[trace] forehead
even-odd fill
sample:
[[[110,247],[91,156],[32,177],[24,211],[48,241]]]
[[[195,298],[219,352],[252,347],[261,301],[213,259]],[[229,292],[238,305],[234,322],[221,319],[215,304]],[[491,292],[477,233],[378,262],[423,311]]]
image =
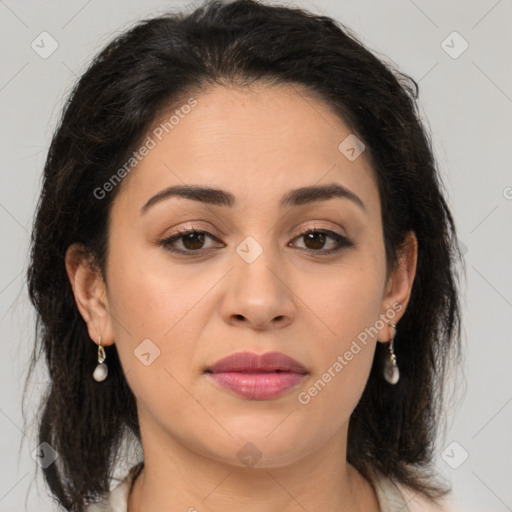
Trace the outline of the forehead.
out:
[[[284,86],[260,86],[243,89],[230,87],[216,87],[184,99],[182,107],[176,106],[158,116],[148,134],[152,147],[125,180],[119,202],[141,207],[150,196],[171,185],[200,184],[231,191],[237,198],[237,206],[243,207],[245,200],[253,205],[275,200],[276,204],[289,189],[338,182],[374,206],[380,207],[374,173],[364,152],[354,159],[351,145],[357,153],[362,149],[350,128],[324,103],[299,86],[288,84]]]

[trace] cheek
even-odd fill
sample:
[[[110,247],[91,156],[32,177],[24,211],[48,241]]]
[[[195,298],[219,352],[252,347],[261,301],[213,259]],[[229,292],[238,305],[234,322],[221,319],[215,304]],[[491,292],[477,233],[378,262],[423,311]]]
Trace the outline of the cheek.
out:
[[[347,419],[360,397],[366,384],[372,364],[380,321],[381,304],[383,288],[384,264],[371,257],[365,258],[358,254],[358,263],[345,265],[336,272],[336,279],[332,278],[314,293],[309,293],[307,302],[313,311],[311,324],[317,332],[312,336],[316,341],[314,375],[300,402],[305,404],[317,413],[323,408],[328,408],[335,404],[339,404],[334,413],[339,415],[338,419],[342,422]]]
[[[130,244],[128,232],[121,235],[113,233],[108,267],[109,299],[114,322],[118,324],[116,329],[123,338],[128,332],[134,336],[154,337],[156,339],[162,339],[184,318],[204,294],[211,277],[205,279],[197,278],[192,270],[182,265],[172,265],[158,249],[150,248],[140,241]]]
[[[331,296],[338,298],[336,303],[322,309],[322,317],[334,333],[321,326],[318,330],[324,334],[313,337],[316,341],[315,360],[309,381],[297,394],[297,401],[311,422],[327,436],[343,426],[348,421],[364,390],[370,373],[376,346],[376,333],[373,329],[379,317],[379,305],[368,289],[360,286],[351,290],[347,286]]]
[[[330,340],[329,344],[339,349],[366,329],[374,325],[379,318],[382,302],[385,277],[384,263],[360,253],[353,255],[326,275],[314,286],[314,278],[310,278],[305,282],[302,294],[307,298],[307,303],[317,319],[315,326],[323,325],[323,331],[326,335],[330,334]]]
[[[165,258],[151,258],[151,252],[141,244],[128,244],[128,240],[114,235],[111,241],[107,274],[110,310],[115,336],[115,341],[125,373],[131,372],[132,379],[137,379],[137,386],[143,385],[143,380],[149,379],[152,386],[162,385],[164,390],[169,388],[169,376],[164,369],[174,372],[176,368],[186,368],[178,362],[189,360],[194,351],[194,340],[199,339],[199,323],[189,321],[197,313],[200,300],[213,285],[214,276],[210,275],[204,279],[192,278],[181,270],[179,266],[172,268],[165,264]],[[179,342],[187,339],[187,343]]]

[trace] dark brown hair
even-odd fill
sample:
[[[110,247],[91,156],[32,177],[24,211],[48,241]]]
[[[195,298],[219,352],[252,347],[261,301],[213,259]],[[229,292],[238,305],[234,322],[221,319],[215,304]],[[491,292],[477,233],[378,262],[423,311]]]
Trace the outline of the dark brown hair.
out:
[[[212,1],[189,13],[171,14],[144,20],[114,39],[94,60],[72,90],[51,143],[45,165],[43,185],[34,225],[28,280],[30,298],[37,311],[36,341],[27,383],[40,356],[44,352],[50,380],[38,420],[39,442],[47,442],[60,454],[56,462],[44,469],[45,479],[57,501],[67,510],[78,511],[107,492],[124,436],[130,431],[140,441],[136,402],[124,376],[115,345],[106,348],[110,375],[101,385],[90,378],[96,364],[96,345],[90,341],[85,323],[77,308],[65,268],[65,251],[72,243],[82,243],[100,269],[104,271],[108,244],[108,216],[112,202],[123,185],[115,187],[101,201],[93,194],[124,164],[162,112],[193,91],[204,91],[216,85],[297,84],[325,101],[364,142],[376,176],[382,207],[382,220],[388,269],[392,268],[408,230],[415,232],[418,242],[417,271],[408,307],[400,323],[394,346],[402,377],[394,387],[380,377],[385,348],[379,342],[368,383],[350,421],[347,460],[369,479],[375,469],[433,499],[442,493],[442,488],[432,477],[432,460],[443,395],[443,383],[450,354],[459,354],[460,314],[456,269],[460,258],[454,223],[444,197],[429,138],[420,120],[416,101],[418,90],[416,82],[382,62],[337,21],[295,8],[262,4],[250,0]]]

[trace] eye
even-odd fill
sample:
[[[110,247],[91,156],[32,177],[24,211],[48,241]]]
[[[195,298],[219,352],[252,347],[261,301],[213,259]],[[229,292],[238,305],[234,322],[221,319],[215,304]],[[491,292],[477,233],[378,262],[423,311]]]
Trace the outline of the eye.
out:
[[[212,240],[217,240],[214,236],[207,232],[197,230],[191,229],[180,230],[179,234],[174,235],[161,241],[160,244],[167,250],[171,252],[183,254],[189,254],[196,251],[198,253],[204,249],[205,240],[208,238]],[[182,245],[182,248],[177,248],[176,245],[177,242]]]
[[[348,238],[333,231],[307,228],[293,240],[304,239],[306,247],[302,249],[318,255],[329,255],[337,252],[344,248],[351,247],[354,245]],[[193,253],[201,254],[205,250],[213,248],[213,246],[205,247],[205,242],[209,239],[218,242],[218,239],[206,231],[191,228],[181,230],[176,234],[161,241],[160,244],[168,251],[179,254],[191,255]],[[331,245],[331,249],[325,249],[324,246],[330,239]],[[181,244],[181,248],[176,246]],[[224,245],[219,242],[221,247]]]
[[[348,238],[340,234],[330,230],[323,230],[307,228],[294,240],[303,238],[306,246],[304,250],[309,250],[320,255],[329,255],[337,252],[344,248],[351,247],[354,245]],[[329,239],[331,240],[331,247],[333,248],[327,249],[323,248]],[[332,242],[334,242],[334,247],[332,247]]]

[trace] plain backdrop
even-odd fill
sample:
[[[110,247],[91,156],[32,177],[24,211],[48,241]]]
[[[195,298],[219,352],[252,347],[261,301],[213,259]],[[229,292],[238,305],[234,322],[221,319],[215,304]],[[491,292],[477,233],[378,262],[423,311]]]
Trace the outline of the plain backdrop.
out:
[[[451,404],[448,424],[437,453],[437,468],[452,484],[457,509],[469,512],[512,511],[512,369],[512,288],[511,284],[512,156],[512,3],[508,0],[449,1],[397,0],[389,1],[305,0],[288,3],[336,18],[355,31],[367,45],[420,83],[420,104],[429,127],[451,208],[454,214],[467,268],[467,281],[463,288],[463,309],[464,379],[458,383],[459,398]],[[0,224],[2,229],[0,289],[1,313],[0,512],[56,510],[31,455],[38,445],[33,430],[24,425],[21,413],[21,394],[34,334],[34,315],[27,298],[25,277],[32,220],[40,186],[40,178],[50,140],[62,106],[71,87],[93,56],[116,34],[142,18],[192,5],[183,1],[88,0],[28,1],[0,0],[0,36],[3,50],[0,80],[1,130],[2,149],[1,156]],[[41,371],[31,387],[30,409],[34,411],[46,381]]]

